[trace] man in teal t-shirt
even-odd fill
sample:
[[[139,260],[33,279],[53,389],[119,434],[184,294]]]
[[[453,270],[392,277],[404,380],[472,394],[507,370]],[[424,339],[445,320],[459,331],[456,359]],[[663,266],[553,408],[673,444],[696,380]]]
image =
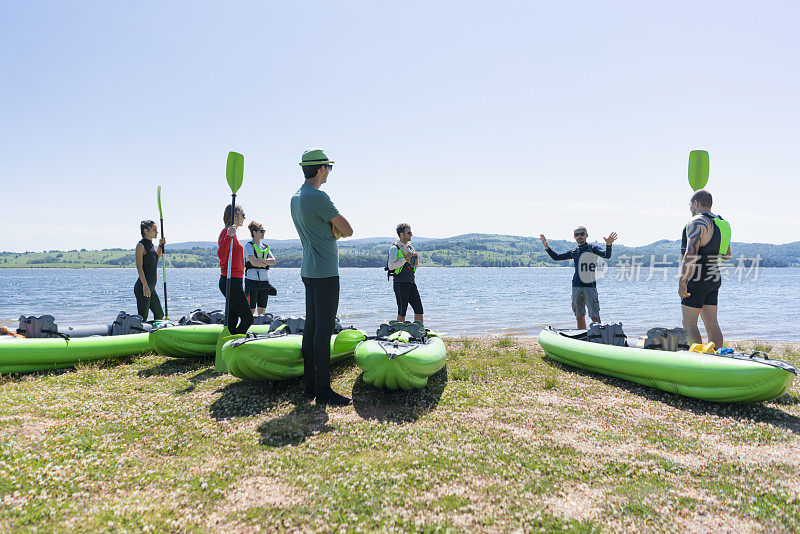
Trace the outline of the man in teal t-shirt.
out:
[[[321,149],[310,149],[303,153],[301,164],[305,179],[304,183],[291,199],[290,206],[291,215],[301,241],[303,249],[301,276],[306,292],[306,319],[303,333],[302,350],[304,365],[305,383],[304,398],[315,399],[318,404],[341,406],[350,404],[351,400],[331,390],[330,383],[330,338],[333,333],[339,298],[338,250],[336,240],[342,237],[349,237],[354,233],[347,220],[340,214],[327,194],[319,189],[326,182],[334,164]]]

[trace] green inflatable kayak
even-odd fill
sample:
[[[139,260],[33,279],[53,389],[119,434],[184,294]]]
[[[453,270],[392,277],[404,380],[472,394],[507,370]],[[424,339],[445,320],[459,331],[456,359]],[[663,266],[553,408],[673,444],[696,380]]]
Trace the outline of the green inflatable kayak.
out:
[[[70,339],[54,338],[18,339],[0,344],[0,373],[20,373],[70,367],[80,363],[125,356],[131,356],[150,351],[149,333],[76,338]]]
[[[283,333],[286,331],[277,331],[266,335],[247,336],[226,342],[221,349],[221,354],[229,373],[239,378],[250,380],[284,380],[304,375],[304,366],[302,354],[302,335]],[[346,329],[331,337],[331,363],[336,363],[351,355],[358,344],[366,338],[365,334],[358,330]]]
[[[446,364],[446,349],[444,341],[435,334],[428,331],[423,340],[415,339],[406,332],[399,331],[384,337],[364,341],[357,346],[354,355],[356,364],[364,371],[363,376],[364,381],[379,388],[411,390],[425,387],[429,377],[436,373]]]
[[[539,343],[549,357],[561,363],[686,396],[709,401],[728,402],[766,401],[779,397],[789,389],[797,372],[796,368],[788,363],[762,356],[737,353],[726,355],[707,354],[685,351],[668,351],[607,345],[571,338],[549,327],[539,334]]]
[[[223,329],[223,325],[217,324],[203,324],[165,327],[150,332],[150,344],[155,351],[164,356],[182,358],[194,358],[210,356],[215,354],[217,340]],[[256,325],[250,327],[249,332],[266,334],[269,330],[270,324]]]

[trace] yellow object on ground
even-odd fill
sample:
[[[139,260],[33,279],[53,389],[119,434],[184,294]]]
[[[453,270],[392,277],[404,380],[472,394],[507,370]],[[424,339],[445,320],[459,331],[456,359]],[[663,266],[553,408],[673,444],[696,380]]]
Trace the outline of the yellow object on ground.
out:
[[[716,354],[715,344],[712,341],[707,344],[703,344],[697,343],[692,344],[688,351],[692,352],[712,354]]]

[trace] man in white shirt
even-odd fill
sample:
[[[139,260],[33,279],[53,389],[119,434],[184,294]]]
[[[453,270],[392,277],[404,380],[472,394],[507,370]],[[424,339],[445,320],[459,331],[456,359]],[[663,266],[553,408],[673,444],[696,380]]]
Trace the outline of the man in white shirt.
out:
[[[398,309],[397,321],[405,321],[406,313],[409,303],[414,311],[414,321],[423,322],[423,307],[415,281],[415,271],[418,265],[418,256],[410,242],[412,237],[411,227],[406,223],[401,223],[396,228],[398,239],[395,244],[390,247],[388,255],[387,267],[394,276],[393,288],[395,293]]]

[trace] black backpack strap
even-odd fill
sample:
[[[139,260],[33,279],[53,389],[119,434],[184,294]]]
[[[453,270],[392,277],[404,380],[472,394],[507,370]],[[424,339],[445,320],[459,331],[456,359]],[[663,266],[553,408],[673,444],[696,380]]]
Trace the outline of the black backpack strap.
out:
[[[69,340],[70,336],[68,334],[48,329],[42,329],[41,332],[43,333],[52,334],[61,337],[66,340]]]

